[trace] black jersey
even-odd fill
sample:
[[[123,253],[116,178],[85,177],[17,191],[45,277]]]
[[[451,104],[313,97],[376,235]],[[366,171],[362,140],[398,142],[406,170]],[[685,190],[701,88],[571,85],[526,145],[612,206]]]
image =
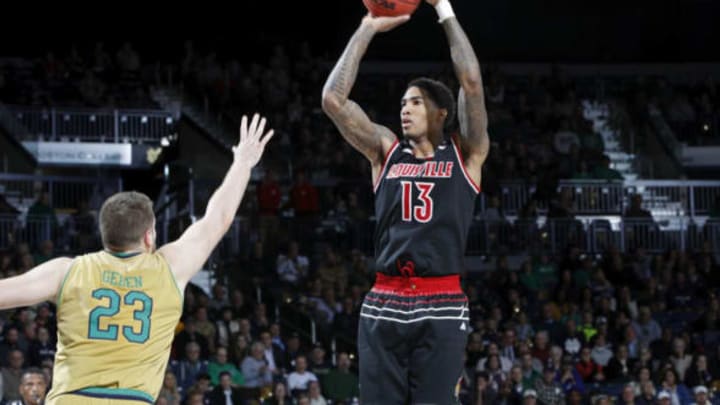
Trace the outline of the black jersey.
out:
[[[410,146],[403,142],[396,141],[386,156],[381,172],[375,184],[375,213],[377,220],[375,232],[375,270],[388,275],[413,276],[423,277],[456,274],[462,270],[468,232],[471,224],[476,197],[480,190],[467,173],[459,147],[454,138],[439,145],[432,158],[420,159],[415,157]]]

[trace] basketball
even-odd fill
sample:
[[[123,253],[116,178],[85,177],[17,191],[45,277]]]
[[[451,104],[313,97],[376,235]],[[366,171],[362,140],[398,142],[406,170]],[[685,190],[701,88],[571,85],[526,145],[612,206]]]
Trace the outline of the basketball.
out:
[[[373,16],[393,16],[410,15],[417,9],[422,0],[363,0],[363,3]]]

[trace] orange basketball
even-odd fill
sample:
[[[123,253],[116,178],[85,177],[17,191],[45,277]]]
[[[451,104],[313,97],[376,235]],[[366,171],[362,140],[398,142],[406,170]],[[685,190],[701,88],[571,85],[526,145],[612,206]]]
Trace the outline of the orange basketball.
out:
[[[396,16],[412,14],[418,7],[422,0],[363,0],[363,3],[373,16]]]

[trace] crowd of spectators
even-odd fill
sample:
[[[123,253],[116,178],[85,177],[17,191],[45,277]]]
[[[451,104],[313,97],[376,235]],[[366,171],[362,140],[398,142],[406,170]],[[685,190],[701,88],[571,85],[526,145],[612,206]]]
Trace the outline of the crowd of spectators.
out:
[[[580,248],[570,246],[563,254],[530,256],[515,269],[507,257],[499,256],[493,271],[465,273],[464,287],[469,297],[472,328],[469,335],[464,372],[459,393],[463,404],[525,404],[533,398],[544,405],[597,403],[605,398],[615,403],[662,403],[666,394],[673,405],[700,403],[700,394],[715,402],[720,378],[720,269],[710,251],[671,251],[653,256],[642,248],[624,255],[614,248],[599,256],[586,255]],[[236,403],[351,403],[358,394],[354,341],[361,302],[372,281],[367,256],[356,250],[348,252],[329,245],[320,257],[304,251],[293,241],[276,255],[257,249],[226,272],[236,273],[233,283],[217,282],[209,293],[191,285],[185,293],[185,306],[159,403],[196,403],[223,404],[228,395]],[[51,380],[55,333],[54,305],[50,304],[1,313],[2,337],[0,344],[4,400],[17,399],[19,375],[24,367],[40,367]],[[29,252],[27,245],[20,244],[2,254],[2,276],[8,276],[54,256],[54,251]],[[296,320],[313,320],[317,328],[317,342],[313,343],[306,327]]]
[[[268,62],[246,65],[199,49],[188,41],[176,69],[187,91],[207,97],[213,109],[234,120],[237,111],[261,110],[268,113],[279,135],[272,145],[263,179],[250,191],[243,209],[253,221],[251,236],[238,256],[223,258],[215,274],[218,281],[208,292],[191,285],[186,291],[184,308],[158,404],[246,404],[353,404],[358,395],[355,341],[360,305],[373,280],[371,257],[363,224],[372,213],[369,165],[347,145],[320,111],[320,90],[330,67],[303,45],[290,55],[283,47],[276,48]],[[532,252],[520,265],[510,266],[510,258],[498,254],[493,271],[464,273],[464,286],[470,301],[472,322],[459,392],[462,404],[504,405],[625,404],[704,405],[709,398],[717,405],[720,376],[720,268],[711,251],[703,249],[652,254],[640,245],[625,253],[611,246],[596,256],[570,243],[565,250]],[[580,97],[585,91],[557,71],[547,77],[509,78],[490,66],[484,72],[492,146],[482,179],[487,205],[480,215],[487,220],[502,218],[499,181],[514,180],[536,185],[538,191],[520,214],[521,219],[538,218],[537,205],[548,206],[548,217],[573,219],[571,195],[555,192],[558,178],[621,180],[621,175],[610,167],[601,138],[584,117]],[[142,76],[139,56],[129,43],[120,48],[113,59],[100,43],[87,55],[74,48],[62,59],[49,54],[33,65],[48,87],[15,88],[7,69],[0,77],[1,98],[29,105],[72,101],[91,106],[115,106],[107,86],[130,86],[126,101],[132,102]],[[21,369],[39,367],[51,385],[56,331],[53,303],[0,313],[0,403],[19,399]],[[353,94],[376,120],[396,128],[399,101],[408,76],[361,76]],[[0,277],[11,277],[59,254],[50,237],[30,242],[1,238]],[[85,250],[97,247],[93,211],[84,203],[69,223]],[[40,195],[32,212],[52,218],[54,210]],[[640,200],[629,207],[629,216],[645,216]],[[68,94],[70,83],[82,83],[79,94]],[[452,85],[452,75],[441,72],[438,76]],[[288,161],[293,168],[293,181],[286,177]],[[309,319],[315,324],[316,340],[308,329]],[[294,217],[290,228],[282,218]]]
[[[148,88],[145,84],[153,76],[153,70],[142,62],[140,55],[131,42],[126,42],[110,50],[104,42],[97,42],[93,45],[83,44],[71,44],[68,49],[50,51],[35,58],[7,58],[0,60],[0,102],[25,106],[43,106],[109,108],[158,108],[149,97]]]

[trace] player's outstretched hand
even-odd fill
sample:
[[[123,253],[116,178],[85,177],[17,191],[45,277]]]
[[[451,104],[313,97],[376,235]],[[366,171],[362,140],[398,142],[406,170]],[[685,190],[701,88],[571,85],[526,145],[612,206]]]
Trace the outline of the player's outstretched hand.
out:
[[[273,129],[263,135],[266,123],[265,118],[256,113],[253,117],[249,125],[247,116],[243,115],[240,127],[240,139],[238,145],[233,147],[234,159],[237,162],[241,162],[253,167],[258,163],[268,142],[274,134]]]
[[[370,14],[368,14],[363,18],[362,23],[364,25],[368,25],[373,28],[377,32],[385,32],[389,31],[406,22],[410,19],[410,15],[405,15],[394,17],[375,17]]]

